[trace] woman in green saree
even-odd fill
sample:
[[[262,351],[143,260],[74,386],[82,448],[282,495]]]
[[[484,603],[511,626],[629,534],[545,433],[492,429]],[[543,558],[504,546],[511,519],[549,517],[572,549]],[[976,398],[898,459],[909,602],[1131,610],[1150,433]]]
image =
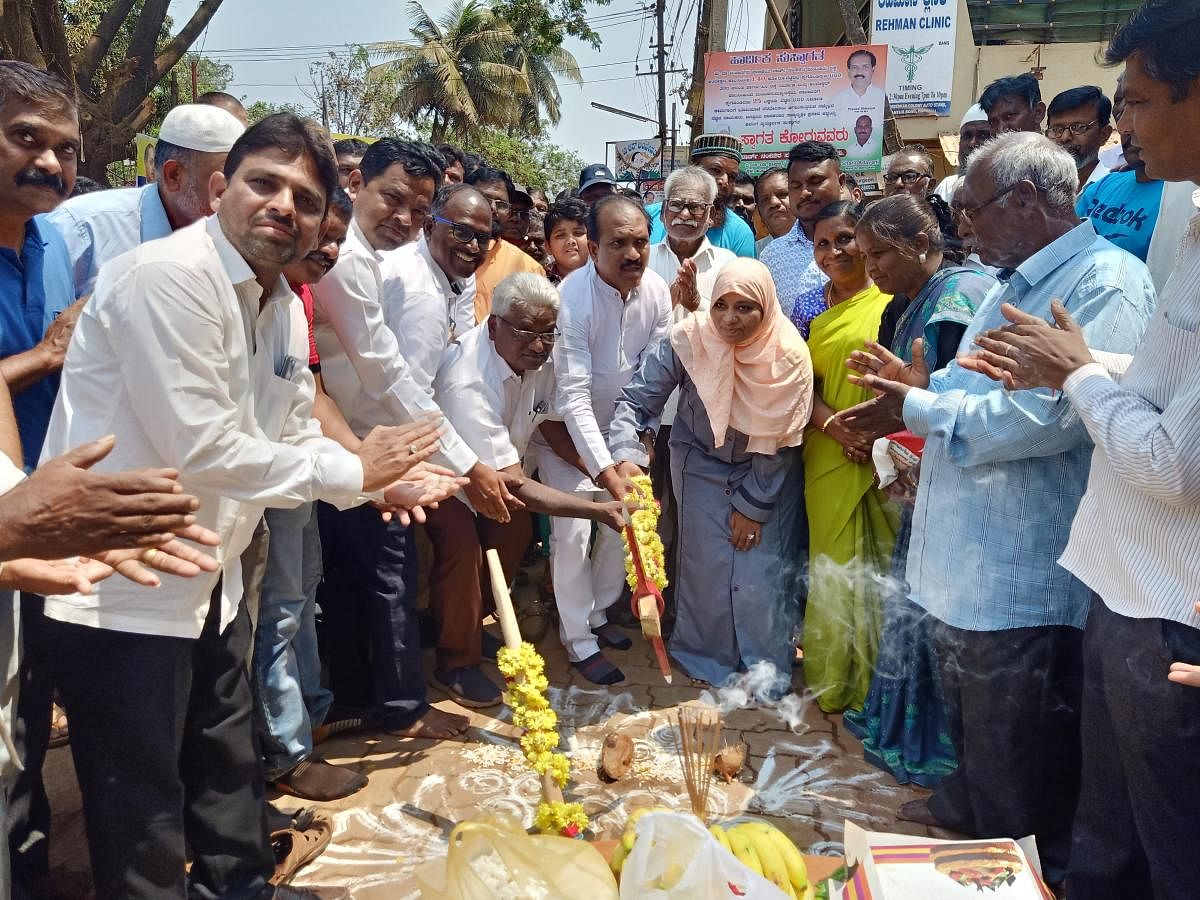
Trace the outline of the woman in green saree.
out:
[[[804,444],[805,493],[810,533],[809,589],[803,636],[805,681],[823,710],[832,712],[861,706],[866,698],[880,639],[883,586],[878,574],[888,572],[900,513],[876,487],[869,445],[857,444],[835,415],[872,397],[871,392],[847,381],[846,361],[852,352],[877,336],[882,315],[891,298],[876,287],[866,273],[864,259],[855,242],[855,230],[862,208],[847,201],[829,205],[819,214],[814,233],[815,262],[830,279],[826,289],[826,311],[812,320],[809,339],[814,378],[814,405],[810,433]]]

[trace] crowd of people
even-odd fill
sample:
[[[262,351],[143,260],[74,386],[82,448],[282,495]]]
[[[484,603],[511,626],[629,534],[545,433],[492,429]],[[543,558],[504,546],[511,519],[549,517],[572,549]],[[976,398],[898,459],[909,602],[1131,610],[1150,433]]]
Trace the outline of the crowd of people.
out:
[[[23,62],[0,61],[0,576],[6,841],[0,841],[0,893],[22,896],[47,871],[50,812],[40,772],[54,732],[68,727],[99,897],[282,897],[320,894],[279,884],[265,786],[312,801],[347,797],[367,785],[366,775],[321,759],[320,741],[354,729],[438,740],[464,735],[468,719],[429,705],[429,682],[466,708],[499,708],[502,687],[487,673],[501,642],[482,626],[494,603],[484,551],[496,550],[508,580],[540,546],[550,554],[540,598],[518,608],[523,634],[540,641],[554,622],[570,663],[589,683],[615,685],[626,677],[605,649],[631,647],[621,531],[634,477],[652,475],[667,555],[669,652],[694,685],[719,685],[763,662],[775,673],[763,702],[792,689],[794,668],[823,710],[842,713],[872,762],[933,792],[900,816],[975,837],[1036,835],[1046,880],[1075,898],[1191,897],[1200,878],[1187,820],[1200,786],[1186,761],[1200,746],[1200,394],[1186,367],[1200,355],[1200,228],[1192,194],[1200,175],[1190,138],[1200,139],[1200,12],[1191,4],[1146,0],[1109,44],[1107,62],[1124,67],[1114,98],[1086,85],[1044,101],[1028,73],[994,81],[961,120],[958,171],[937,183],[933,158],[917,144],[887,157],[881,198],[864,194],[829,143],[799,143],[781,167],[747,177],[736,138],[704,133],[651,205],[595,163],[555,199],[458,147],[391,139],[338,141],[291,113],[250,124],[234,98],[209,94],[166,114],[145,187],[78,190],[79,108],[71,85]],[[875,462],[893,436],[919,448],[920,462],[882,489]]]

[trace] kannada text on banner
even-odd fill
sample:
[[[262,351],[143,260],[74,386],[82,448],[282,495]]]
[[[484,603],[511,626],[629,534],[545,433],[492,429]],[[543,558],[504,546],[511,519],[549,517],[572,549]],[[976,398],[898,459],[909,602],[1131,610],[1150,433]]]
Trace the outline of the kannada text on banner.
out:
[[[887,67],[887,47],[872,45],[705,54],[705,130],[737,136],[743,144],[743,169],[752,176],[785,163],[790,147],[805,141],[823,141],[833,144],[842,154],[843,171],[867,173],[880,171]]]
[[[872,0],[871,35],[874,41],[888,45],[891,59],[885,88],[895,116],[946,116],[950,113],[954,72],[956,29],[958,0]]]

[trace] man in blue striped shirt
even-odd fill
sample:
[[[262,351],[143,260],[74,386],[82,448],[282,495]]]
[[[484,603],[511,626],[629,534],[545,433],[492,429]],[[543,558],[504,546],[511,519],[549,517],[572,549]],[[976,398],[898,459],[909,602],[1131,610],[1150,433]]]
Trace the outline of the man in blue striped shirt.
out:
[[[905,814],[978,837],[1037,835],[1045,876],[1052,885],[1065,879],[1079,775],[1079,703],[1082,679],[1081,632],[1090,599],[1088,589],[1057,564],[1086,484],[1092,445],[1082,421],[1062,395],[1051,391],[1010,393],[985,376],[953,363],[931,377],[916,363],[902,370],[897,360],[873,358],[858,365],[865,384],[883,393],[879,399],[842,415],[863,428],[887,411],[902,412],[904,426],[926,438],[907,569],[912,599],[929,613],[959,768],[936,789],[926,809],[909,807]],[[1135,347],[1154,308],[1154,289],[1146,266],[1099,235],[1073,211],[1077,176],[1073,158],[1039,134],[1017,132],[998,137],[975,152],[959,195],[984,262],[1013,271],[985,300],[965,336],[1004,323],[999,306],[1007,302],[1033,315],[1048,316],[1052,298],[1062,298],[1095,348],[1126,353]]]

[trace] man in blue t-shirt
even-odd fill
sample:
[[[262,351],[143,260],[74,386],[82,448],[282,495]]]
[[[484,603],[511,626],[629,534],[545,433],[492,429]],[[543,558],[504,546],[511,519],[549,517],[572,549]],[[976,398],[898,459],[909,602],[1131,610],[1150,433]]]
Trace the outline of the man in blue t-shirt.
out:
[[[1131,117],[1123,117],[1125,128],[1118,122],[1125,162],[1129,169],[1112,173],[1088,185],[1077,200],[1076,211],[1079,216],[1088,218],[1098,233],[1119,247],[1146,261],[1161,206],[1165,182],[1147,177],[1136,138],[1131,129]]]
[[[755,237],[753,229],[736,214],[730,214],[727,205],[732,195],[734,180],[739,170],[742,154],[741,143],[737,138],[726,134],[705,134],[692,139],[690,162],[708,171],[717,182],[717,195],[711,211],[711,225],[706,235],[714,246],[728,249],[739,256],[755,258]],[[661,202],[648,205],[646,209],[651,218],[651,243],[660,243],[666,239],[666,229],[661,219]]]

